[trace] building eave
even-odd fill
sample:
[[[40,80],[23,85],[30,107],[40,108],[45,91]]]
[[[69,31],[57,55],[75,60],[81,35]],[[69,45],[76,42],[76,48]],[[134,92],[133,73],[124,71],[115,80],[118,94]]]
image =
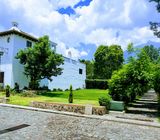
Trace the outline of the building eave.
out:
[[[0,37],[3,36],[9,35],[13,34],[21,36],[25,38],[33,41],[35,42],[39,41],[37,40],[39,39],[29,34],[22,31],[18,31],[13,29],[14,30],[3,31],[5,32],[0,32]]]

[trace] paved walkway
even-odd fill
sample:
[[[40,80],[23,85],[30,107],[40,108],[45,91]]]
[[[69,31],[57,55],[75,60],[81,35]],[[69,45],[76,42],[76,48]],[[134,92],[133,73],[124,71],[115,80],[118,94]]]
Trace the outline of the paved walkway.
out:
[[[61,114],[51,113],[22,109],[8,107],[0,106],[0,140],[145,140],[160,140],[160,128],[156,127],[140,125],[135,124],[118,122],[106,120],[104,115],[101,119],[94,117],[73,116]],[[25,128],[20,128],[21,124],[25,124]]]
[[[134,114],[141,115],[143,117],[145,117],[154,121],[156,121],[158,116],[158,107],[157,96],[154,90],[151,90],[149,91],[143,95],[141,99],[137,100],[136,100],[132,103],[131,103],[129,108],[128,106],[128,111],[126,112],[128,112],[134,115]]]
[[[137,121],[135,120],[150,122],[158,122],[158,115],[157,106],[158,108],[157,96],[154,90],[152,90],[148,91],[148,92],[144,94],[142,98],[138,100],[135,100],[132,104],[131,102],[130,107],[128,107],[127,113],[120,113],[114,112],[110,112],[110,116],[111,115],[116,118],[127,119],[125,120],[133,120]]]

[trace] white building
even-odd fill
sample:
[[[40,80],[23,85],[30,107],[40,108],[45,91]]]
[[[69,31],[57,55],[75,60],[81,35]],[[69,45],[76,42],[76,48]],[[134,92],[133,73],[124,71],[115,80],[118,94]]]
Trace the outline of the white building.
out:
[[[13,88],[15,83],[19,84],[20,88],[24,88],[22,87],[27,86],[29,81],[23,72],[24,72],[23,65],[19,64],[19,60],[15,59],[15,57],[17,53],[20,49],[25,49],[26,47],[30,47],[34,45],[34,44],[37,40],[37,38],[22,31],[18,29],[18,25],[17,23],[13,23],[13,27],[9,30],[1,32],[0,31],[0,60],[1,58],[0,65],[0,84],[4,86],[9,85]],[[42,80],[40,85],[42,86],[45,85],[49,87],[49,89],[58,88],[60,88],[64,90],[69,88],[70,85],[72,85],[74,89],[79,88],[84,88],[85,86],[86,72],[86,66],[78,61],[74,60],[70,58],[64,57],[64,65],[60,66],[63,68],[63,73],[60,75],[56,77],[52,77],[52,82],[46,79]],[[56,43],[51,42],[51,46],[52,48],[53,46],[56,51]],[[3,54],[2,56],[1,54],[2,52]]]

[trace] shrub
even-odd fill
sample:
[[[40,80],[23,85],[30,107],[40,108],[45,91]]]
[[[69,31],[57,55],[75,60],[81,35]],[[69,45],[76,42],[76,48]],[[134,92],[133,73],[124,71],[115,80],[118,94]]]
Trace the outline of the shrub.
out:
[[[39,87],[39,90],[44,90],[49,91],[51,90],[47,87],[49,86],[45,86],[45,85],[41,87]]]
[[[156,71],[154,75],[154,89],[159,95],[160,93],[160,66],[157,66]]]
[[[29,89],[37,90],[39,87],[39,81],[30,81],[29,84]]]
[[[55,88],[54,87],[52,91],[55,92],[58,90]]]
[[[2,85],[0,85],[0,91],[4,91],[4,89]]]
[[[100,106],[105,106],[107,110],[110,108],[110,104],[111,98],[110,96],[103,96],[99,97],[99,102]]]
[[[113,100],[119,101],[123,101],[126,103],[127,103],[134,100],[136,97],[137,96],[142,96],[150,87],[151,82],[152,78],[150,61],[149,61],[147,56],[142,52],[143,53],[139,54],[137,59],[135,61],[134,59],[130,62],[122,67],[123,68],[118,71],[114,72],[111,78],[108,82],[109,89],[109,93],[112,97]]]
[[[68,98],[69,103],[73,103],[73,96],[72,89],[72,85],[70,85],[70,88],[69,99]]]
[[[28,90],[28,87],[24,86],[23,90]]]
[[[69,91],[69,89],[65,89],[65,91]]]
[[[86,79],[85,84],[86,82],[86,89],[107,89],[108,88],[108,84],[107,80],[103,79],[105,80],[101,79]]]
[[[58,88],[57,91],[64,91],[62,89]]]
[[[5,89],[6,93],[6,97],[10,97],[10,86],[8,84]]]
[[[20,92],[19,88],[19,84],[16,82],[14,86],[14,88],[15,92],[19,93]]]

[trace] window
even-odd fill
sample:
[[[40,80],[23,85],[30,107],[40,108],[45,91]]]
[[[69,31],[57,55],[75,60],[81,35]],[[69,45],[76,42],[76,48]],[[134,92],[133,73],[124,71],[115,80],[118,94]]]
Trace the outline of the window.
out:
[[[10,37],[7,38],[7,43],[11,42],[10,41]]]
[[[0,83],[3,83],[4,81],[4,72],[0,72]]]
[[[32,47],[32,42],[28,41],[26,43],[26,47]]]
[[[81,69],[79,69],[79,74],[82,74],[83,72],[83,70]]]

